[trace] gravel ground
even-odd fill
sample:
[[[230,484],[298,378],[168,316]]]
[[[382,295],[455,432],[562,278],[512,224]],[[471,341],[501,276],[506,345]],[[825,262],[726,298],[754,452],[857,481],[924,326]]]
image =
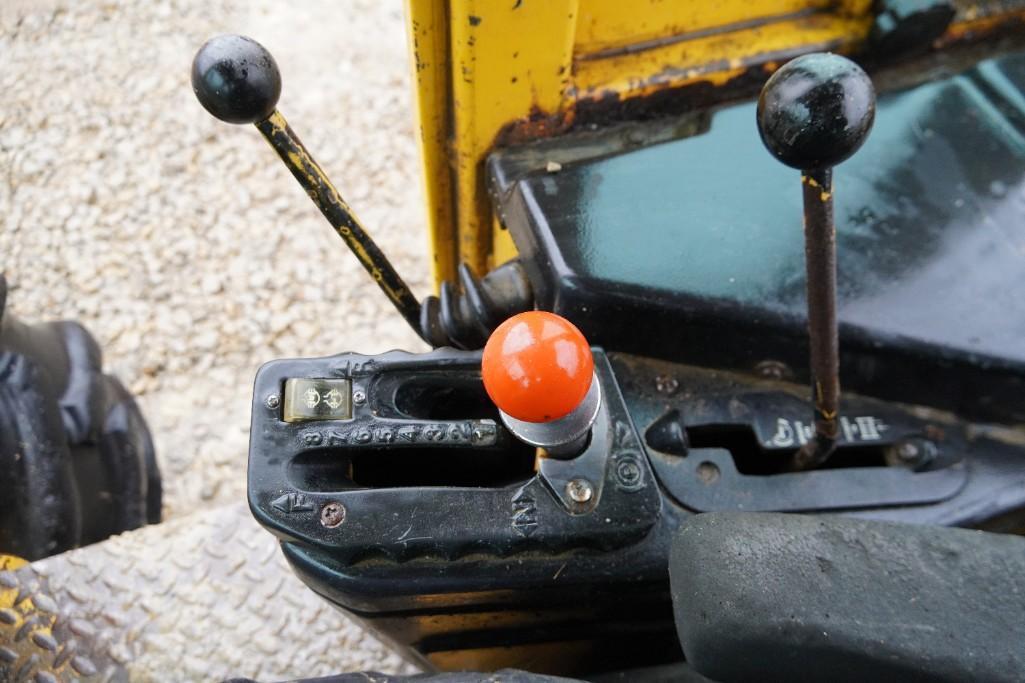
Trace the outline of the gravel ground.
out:
[[[192,55],[206,38],[220,32],[241,32],[258,39],[275,55],[285,80],[280,108],[420,296],[428,290],[427,247],[401,1],[368,0],[284,2],[268,0],[1,0],[0,21],[0,263],[11,287],[10,310],[28,322],[70,317],[81,321],[95,334],[105,351],[106,365],[136,393],[153,431],[164,481],[166,517],[243,498],[252,377],[260,364],[272,358],[424,347],[391,308],[254,129],[215,121],[196,103],[188,80]]]

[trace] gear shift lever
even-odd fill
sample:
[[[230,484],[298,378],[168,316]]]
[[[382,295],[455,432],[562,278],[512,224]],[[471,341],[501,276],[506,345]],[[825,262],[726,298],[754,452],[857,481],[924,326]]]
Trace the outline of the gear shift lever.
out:
[[[479,348],[498,324],[510,316],[533,308],[533,294],[525,272],[516,258],[501,265],[479,279],[464,263],[458,266],[459,284],[441,282],[440,297],[429,296],[419,302],[276,108],[281,89],[281,77],[274,59],[264,47],[252,39],[237,35],[221,35],[211,39],[197,52],[192,65],[192,85],[197,98],[207,111],[222,121],[237,124],[252,123],[264,136],[315,204],[402,316],[425,341],[435,347]]]
[[[820,52],[794,59],[775,72],[763,88],[757,105],[757,122],[762,141],[773,156],[786,165],[800,170],[803,195],[809,341],[813,399],[815,407],[815,436],[795,456],[792,464],[795,469],[804,469],[821,464],[831,455],[837,438],[840,385],[836,299],[836,237],[833,210],[832,168],[854,154],[866,139],[874,121],[875,93],[870,79],[860,67],[844,57]]]
[[[420,303],[370,236],[276,107],[281,90],[281,77],[273,56],[256,41],[240,35],[221,35],[210,39],[197,53],[192,64],[191,79],[196,96],[207,111],[220,120],[236,124],[252,123],[265,137],[297,180],[388,298],[413,329],[420,331]]]

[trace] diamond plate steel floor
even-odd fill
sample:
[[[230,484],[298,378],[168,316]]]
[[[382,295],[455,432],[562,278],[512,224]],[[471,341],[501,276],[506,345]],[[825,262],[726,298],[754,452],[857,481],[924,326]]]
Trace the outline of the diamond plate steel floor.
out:
[[[274,538],[255,523],[244,503],[206,511],[201,511],[155,526],[146,527],[97,544],[0,573],[0,680],[52,683],[59,681],[210,681],[239,676],[269,681],[361,670],[407,673],[413,670],[371,636],[305,587],[289,570]]]

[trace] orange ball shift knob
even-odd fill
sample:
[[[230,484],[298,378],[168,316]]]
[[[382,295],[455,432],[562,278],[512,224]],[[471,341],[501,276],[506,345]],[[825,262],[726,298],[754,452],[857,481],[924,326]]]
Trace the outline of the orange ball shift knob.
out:
[[[575,410],[587,396],[594,377],[594,363],[588,343],[580,331],[566,319],[552,313],[541,311],[528,311],[509,318],[492,333],[483,351],[482,362],[482,377],[487,393],[502,412],[518,420],[531,423],[547,423],[563,418]]]

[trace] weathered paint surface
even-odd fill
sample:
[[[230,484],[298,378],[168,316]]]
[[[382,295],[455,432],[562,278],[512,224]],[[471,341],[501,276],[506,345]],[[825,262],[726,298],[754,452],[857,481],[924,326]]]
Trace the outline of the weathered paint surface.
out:
[[[739,24],[734,29],[717,32],[695,32],[688,38],[660,44],[639,51],[603,53],[609,56],[594,58],[588,54],[577,58],[574,80],[577,99],[587,99],[612,91],[624,98],[645,96],[662,89],[681,87],[700,81],[721,85],[750,69],[812,51],[824,50],[850,52],[867,34],[870,24],[869,16],[851,18],[824,11],[815,12],[767,18],[764,22]]]
[[[578,23],[576,51],[578,55],[588,55],[619,48],[634,49],[647,43],[661,41],[698,32],[724,32],[737,25],[786,15],[837,8],[838,3],[828,0],[764,0],[754,3],[749,0],[718,0],[714,2],[666,2],[662,0],[644,0],[640,2],[624,3],[620,0],[584,0]],[[863,15],[869,2],[864,0],[846,3],[840,14]]]
[[[567,111],[578,0],[525,0],[521,3],[503,0],[452,0],[449,4],[452,98],[452,159],[455,176],[455,206],[459,257],[480,274],[491,265],[492,219],[483,178],[482,162],[501,131],[513,120],[524,130],[524,137],[540,137],[559,131],[563,125],[558,113]]]
[[[451,108],[450,65],[446,3],[437,0],[421,1],[410,0],[407,4],[407,25],[409,48],[415,78],[418,132],[423,168],[422,179],[428,210],[428,225],[432,259],[432,275],[436,284],[456,277],[457,253],[455,234],[452,180],[453,175],[449,163],[449,139]]]
[[[812,51],[856,52],[867,36],[873,20],[871,0],[789,0],[692,2],[588,0],[408,0],[409,28],[417,80],[421,140],[436,280],[454,279],[457,260],[464,260],[479,274],[515,253],[508,237],[493,218],[484,182],[483,162],[493,148],[561,134],[577,123],[634,116],[645,111],[703,106],[735,97],[738,91],[753,92],[780,63]],[[1023,11],[1019,2],[963,3],[953,25],[936,46],[972,39],[1021,21]]]
[[[19,655],[17,651],[35,647],[47,652],[55,641],[53,635],[53,627],[56,621],[56,616],[53,609],[41,610],[33,598],[38,594],[25,591],[16,583],[11,586],[0,582],[0,646],[9,654]],[[0,554],[0,572],[13,571],[26,565],[26,561],[16,556]],[[67,649],[68,656],[64,657],[58,655],[59,665],[55,667],[55,673],[66,672],[72,676],[79,672],[70,670],[69,661],[74,653],[74,647]],[[41,600],[48,599],[43,595]]]

